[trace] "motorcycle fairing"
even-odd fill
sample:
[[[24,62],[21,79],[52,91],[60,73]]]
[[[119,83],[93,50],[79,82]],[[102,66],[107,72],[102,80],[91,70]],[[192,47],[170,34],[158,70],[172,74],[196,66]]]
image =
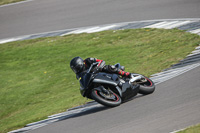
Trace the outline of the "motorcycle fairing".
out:
[[[118,79],[118,76],[117,78],[115,74],[100,73],[98,73],[97,76],[96,75],[93,81],[94,83],[109,84],[115,86],[117,86],[118,85],[120,81],[116,79]]]
[[[88,73],[89,74],[86,74],[82,76],[81,75],[80,81],[81,85],[85,88],[87,87],[91,79],[92,74]]]
[[[80,90],[83,97],[87,96],[86,95],[86,93],[88,89],[88,87],[90,83],[92,78],[92,74],[88,73],[84,74],[83,73],[79,79],[80,85]]]
[[[121,98],[122,96],[122,92],[120,88],[118,86],[119,82],[120,83],[118,75],[114,74],[102,73],[98,73],[98,75],[94,78],[93,82],[96,83],[105,84],[114,86],[116,90],[120,96]]]
[[[88,90],[89,86],[90,88],[90,83],[95,82],[93,83],[107,84],[112,85],[116,87],[117,87],[117,86],[120,81],[118,80],[118,76],[115,74],[99,73],[95,75],[97,76],[91,76],[94,74],[88,73],[83,73],[79,76],[82,76],[79,78],[80,82],[80,90],[83,97],[87,96]],[[118,93],[121,94],[122,94],[120,89],[117,88]]]
[[[133,85],[128,83],[130,82],[125,82],[122,86],[122,98],[123,100],[128,99],[136,95],[137,95],[137,94],[139,91],[139,86],[137,85]]]

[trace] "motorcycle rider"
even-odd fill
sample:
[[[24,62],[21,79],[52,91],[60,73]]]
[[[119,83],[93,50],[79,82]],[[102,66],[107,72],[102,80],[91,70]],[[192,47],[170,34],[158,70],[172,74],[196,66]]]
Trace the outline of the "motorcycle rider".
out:
[[[77,80],[80,76],[81,78],[81,73],[85,71],[90,68],[91,64],[98,62],[99,62],[98,66],[91,71],[96,72],[104,72],[108,73],[122,75],[120,76],[131,78],[131,73],[127,72],[124,71],[124,67],[122,65],[121,69],[118,69],[116,66],[112,65],[105,65],[105,61],[99,59],[93,58],[87,58],[84,60],[80,57],[76,57],[71,60],[70,65],[71,69],[73,70],[77,77]]]

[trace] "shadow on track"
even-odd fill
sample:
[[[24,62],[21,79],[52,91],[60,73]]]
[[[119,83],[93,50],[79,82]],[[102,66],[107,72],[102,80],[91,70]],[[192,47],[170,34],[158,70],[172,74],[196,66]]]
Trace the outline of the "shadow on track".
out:
[[[73,109],[68,112],[71,112],[71,114],[68,114],[60,116],[59,118],[59,116],[55,119],[58,119],[58,121],[67,120],[67,119],[79,117],[92,114],[106,110],[114,108],[118,108],[116,107],[107,107],[103,105],[99,104],[98,103],[94,101],[91,106],[89,105],[90,106],[85,105],[85,107],[80,108],[76,109]],[[125,101],[124,100],[122,104],[128,102],[137,98],[139,98],[144,96],[146,95],[138,95],[134,97]]]

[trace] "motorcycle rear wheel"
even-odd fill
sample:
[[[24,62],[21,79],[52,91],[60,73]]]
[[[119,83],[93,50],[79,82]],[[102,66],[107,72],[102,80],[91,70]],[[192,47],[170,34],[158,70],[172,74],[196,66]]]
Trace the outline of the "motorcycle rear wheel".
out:
[[[110,90],[108,90],[109,92],[109,94],[105,94],[105,93],[97,89],[93,89],[91,93],[91,97],[96,101],[99,103],[104,105],[105,106],[111,107],[115,107],[120,105],[122,101],[120,96],[117,95],[117,94]],[[102,85],[101,87],[103,87]]]
[[[145,76],[146,82],[140,83],[138,84],[140,85],[139,89],[139,93],[145,95],[147,95],[153,93],[155,91],[155,87],[154,82],[150,79],[146,77]]]

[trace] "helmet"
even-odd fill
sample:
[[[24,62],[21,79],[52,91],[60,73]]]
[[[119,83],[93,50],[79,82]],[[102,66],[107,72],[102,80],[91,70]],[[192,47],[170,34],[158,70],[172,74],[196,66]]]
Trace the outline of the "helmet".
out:
[[[80,57],[76,57],[72,59],[70,63],[70,65],[71,69],[75,72],[73,73],[77,73],[75,74],[82,72],[84,69],[84,62],[82,58]]]

